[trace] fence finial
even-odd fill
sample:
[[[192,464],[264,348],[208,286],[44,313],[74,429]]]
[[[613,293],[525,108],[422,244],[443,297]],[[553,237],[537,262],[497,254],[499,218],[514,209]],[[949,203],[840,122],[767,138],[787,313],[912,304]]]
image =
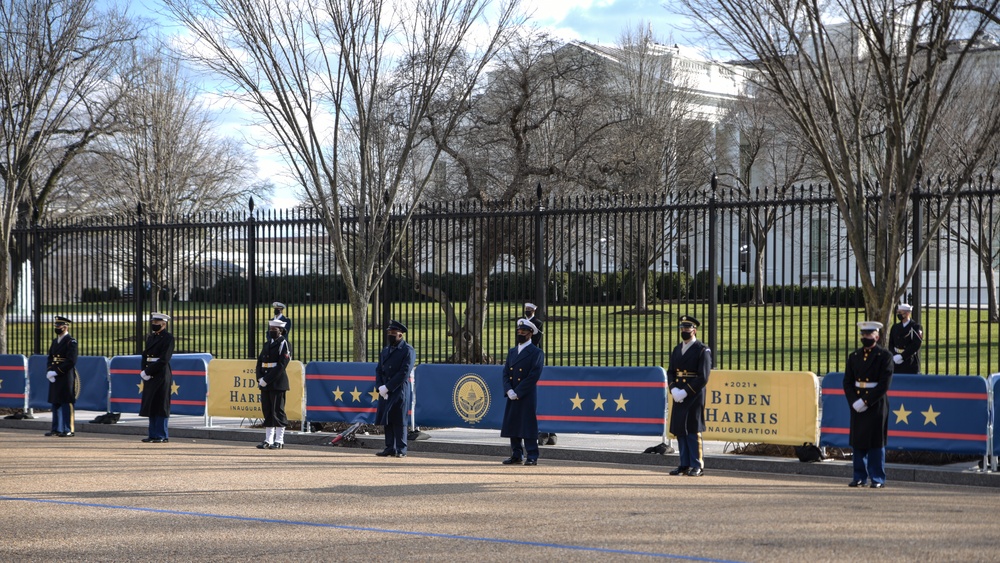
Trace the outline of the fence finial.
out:
[[[252,196],[249,198],[249,202],[248,206],[249,210],[252,213],[254,211],[255,205],[253,197]]]

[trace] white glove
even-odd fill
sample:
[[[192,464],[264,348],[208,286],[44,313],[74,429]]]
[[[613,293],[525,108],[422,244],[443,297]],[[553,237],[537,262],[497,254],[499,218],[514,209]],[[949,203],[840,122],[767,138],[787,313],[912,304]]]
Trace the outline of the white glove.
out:
[[[852,407],[856,412],[861,413],[867,410],[867,406],[862,399],[857,399],[852,405]]]
[[[510,400],[516,400],[517,396],[512,389],[507,391],[507,395]]]
[[[48,372],[46,376],[50,383],[54,383],[56,378],[56,376],[55,372]]]
[[[51,377],[53,378],[57,376],[57,374],[55,371],[51,370],[50,370],[46,372],[46,377]]]
[[[151,376],[147,375],[144,370],[140,372],[140,377],[141,377],[143,381],[147,381],[151,379]]]
[[[677,388],[671,389],[671,394],[673,397],[675,402],[680,403],[686,398],[688,394],[685,390]]]
[[[383,396],[383,398],[387,398],[388,394],[388,390],[387,386],[383,385],[381,385],[378,389],[379,394]]]
[[[895,364],[900,365],[903,361],[903,357],[899,354],[897,354],[893,356],[893,360]]]
[[[267,382],[263,379],[265,378],[259,378],[258,381],[259,387],[263,388],[267,386]]]

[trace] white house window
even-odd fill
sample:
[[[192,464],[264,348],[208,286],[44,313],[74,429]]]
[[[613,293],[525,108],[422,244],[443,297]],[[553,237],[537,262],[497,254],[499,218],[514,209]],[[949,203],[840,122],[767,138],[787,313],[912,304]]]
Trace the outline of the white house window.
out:
[[[809,252],[810,274],[826,274],[829,272],[830,250],[829,218],[819,218],[814,220],[810,224]]]

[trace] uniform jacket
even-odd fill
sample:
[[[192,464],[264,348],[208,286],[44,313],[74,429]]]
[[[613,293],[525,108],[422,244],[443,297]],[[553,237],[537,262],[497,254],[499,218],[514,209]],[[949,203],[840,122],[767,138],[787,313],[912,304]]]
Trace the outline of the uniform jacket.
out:
[[[174,336],[165,328],[158,332],[147,335],[141,361],[142,368],[151,379],[143,382],[143,388],[140,409],[140,416],[148,417],[153,416],[169,416],[172,387],[172,374],[169,363],[174,352]]]
[[[849,354],[843,382],[846,399],[850,409],[850,446],[857,448],[868,449],[885,447],[887,439],[889,404],[886,394],[890,387],[893,371],[892,353],[877,345],[866,353],[863,347]],[[869,408],[863,413],[856,412],[851,406],[860,397]],[[875,383],[874,387],[867,386]]]
[[[65,333],[61,340],[57,338],[53,339],[48,352],[47,361],[47,371],[54,371],[56,375],[55,382],[49,384],[48,402],[52,404],[58,404],[75,403],[80,388],[79,377],[75,367],[78,359],[78,343],[72,335]]]
[[[511,400],[507,397],[501,431],[501,436],[537,440],[538,431],[537,416],[537,387],[544,365],[544,353],[535,345],[529,344],[519,354],[517,345],[510,349],[504,366],[503,377],[504,393],[512,389],[517,396],[518,400]]]
[[[379,396],[376,413],[375,424],[384,425],[391,424],[390,417],[394,422],[399,422],[401,416],[404,421],[410,402],[410,373],[414,367],[416,355],[415,349],[404,340],[395,347],[386,346],[381,350],[375,372],[376,376],[375,388],[385,385],[388,390],[388,399],[383,399]]]
[[[671,354],[667,371],[668,391],[677,388],[687,392],[687,397],[680,403],[672,402],[669,429],[670,433],[676,436],[700,433],[705,431],[704,413],[705,401],[705,389],[712,367],[712,352],[701,340],[696,340],[686,352],[682,354],[682,344],[678,344]]]
[[[532,334],[531,339],[532,344],[539,348],[542,348],[542,342],[543,334],[542,332],[544,323],[537,316],[533,316],[527,319],[538,328],[539,332],[536,334]]]
[[[269,339],[265,344],[257,360],[256,369],[257,379],[263,379],[268,384],[264,389],[271,391],[286,391],[290,388],[286,369],[290,359],[289,347],[285,336],[274,339]]]
[[[890,355],[900,354],[904,360],[901,364],[894,364],[894,373],[918,374],[920,369],[919,352],[922,342],[923,331],[921,325],[911,319],[905,328],[901,322],[893,325],[890,330],[889,339],[889,349]]]

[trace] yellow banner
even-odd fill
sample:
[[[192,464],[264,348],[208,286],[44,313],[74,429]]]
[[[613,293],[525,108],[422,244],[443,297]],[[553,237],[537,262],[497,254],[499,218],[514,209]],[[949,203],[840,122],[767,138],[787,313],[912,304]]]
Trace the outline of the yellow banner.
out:
[[[705,418],[706,430],[702,439],[717,441],[790,445],[817,444],[819,435],[819,380],[813,372],[712,370],[706,390]]]
[[[212,416],[239,418],[264,418],[260,405],[260,392],[257,384],[255,360],[235,360],[213,359],[208,364],[208,383],[207,415]],[[290,388],[286,393],[286,415],[289,420],[302,420],[304,411],[304,371],[301,361],[290,361],[286,369]]]

